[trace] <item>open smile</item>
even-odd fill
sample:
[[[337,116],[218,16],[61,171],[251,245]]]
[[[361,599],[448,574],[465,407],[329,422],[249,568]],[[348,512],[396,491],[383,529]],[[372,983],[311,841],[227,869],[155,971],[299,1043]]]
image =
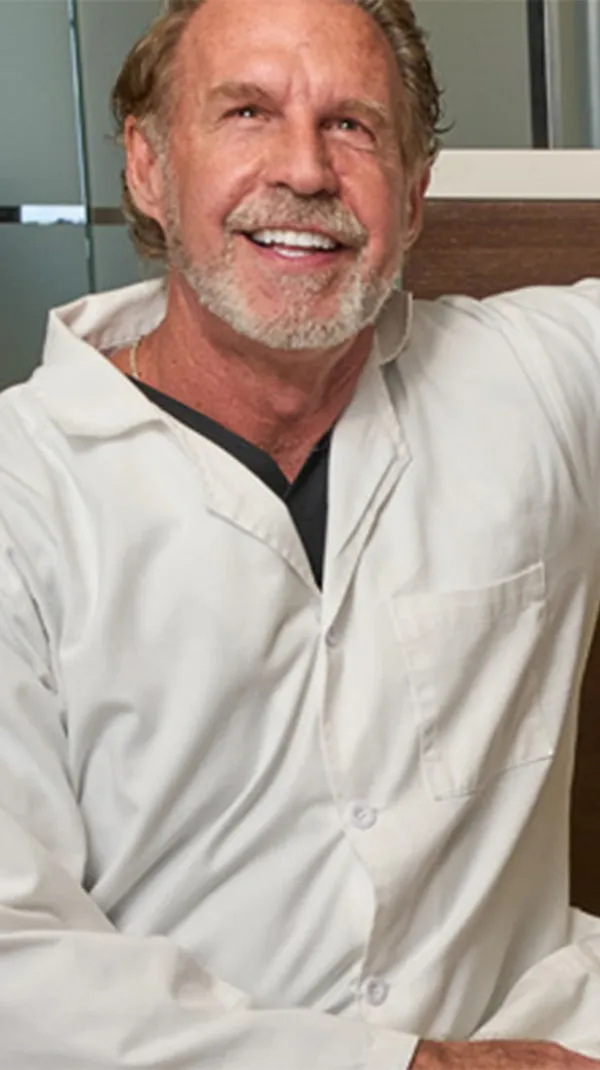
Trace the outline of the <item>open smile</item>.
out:
[[[349,251],[348,247],[331,236],[317,231],[271,228],[242,233],[246,239],[262,257],[289,265],[293,264],[314,269],[321,266],[329,265],[342,254]]]

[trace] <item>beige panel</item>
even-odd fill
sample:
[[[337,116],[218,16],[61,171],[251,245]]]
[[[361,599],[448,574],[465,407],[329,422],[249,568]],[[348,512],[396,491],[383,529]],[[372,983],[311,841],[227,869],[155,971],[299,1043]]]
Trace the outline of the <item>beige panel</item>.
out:
[[[125,226],[102,226],[93,228],[96,282],[98,290],[106,290],[142,281],[161,273],[162,269],[156,264],[140,261],[137,257]]]
[[[69,26],[66,0],[1,0],[0,5],[0,182],[0,205],[16,205],[24,203],[77,203],[80,199],[75,111],[69,38]]]
[[[96,206],[112,206],[120,203],[120,185],[119,176],[122,163],[122,153],[111,141],[113,129],[109,106],[110,93],[128,51],[161,9],[160,0],[79,0],[78,9],[84,89],[84,103],[92,204]]]
[[[525,0],[415,0],[414,5],[419,20],[430,34],[430,42],[440,82],[445,91],[446,120],[455,124],[445,138],[445,145],[457,148],[526,148],[532,145],[530,106],[527,9]]]
[[[85,228],[65,225],[47,227],[8,225],[1,225],[0,230],[0,389],[26,378],[40,360],[48,309],[74,299],[87,290]]]

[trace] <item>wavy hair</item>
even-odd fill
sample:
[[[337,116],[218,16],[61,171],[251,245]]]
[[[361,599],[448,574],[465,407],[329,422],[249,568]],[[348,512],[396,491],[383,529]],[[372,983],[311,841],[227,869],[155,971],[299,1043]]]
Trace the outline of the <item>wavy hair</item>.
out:
[[[118,138],[122,140],[126,119],[134,116],[151,143],[163,150],[175,104],[175,58],[178,44],[190,19],[206,0],[166,0],[164,11],[129,52],[111,95],[111,106]],[[441,132],[441,98],[424,32],[418,25],[410,0],[352,0],[377,22],[393,49],[404,87],[406,122],[402,126],[401,149],[407,167],[433,161],[438,152]],[[122,206],[136,250],[143,258],[165,260],[166,244],[162,227],[137,209],[123,170],[122,177]]]

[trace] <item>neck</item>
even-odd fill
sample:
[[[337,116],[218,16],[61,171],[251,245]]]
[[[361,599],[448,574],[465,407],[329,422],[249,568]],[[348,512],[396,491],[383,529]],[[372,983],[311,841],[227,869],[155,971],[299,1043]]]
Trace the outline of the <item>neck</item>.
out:
[[[313,446],[336,421],[350,401],[371,348],[374,330],[371,326],[349,343],[334,350],[288,351],[273,350],[241,337],[201,307],[187,286],[177,277],[171,277],[166,316],[158,328],[143,341],[140,351],[140,368],[143,379],[159,390],[198,410],[270,454],[290,479],[295,477]]]

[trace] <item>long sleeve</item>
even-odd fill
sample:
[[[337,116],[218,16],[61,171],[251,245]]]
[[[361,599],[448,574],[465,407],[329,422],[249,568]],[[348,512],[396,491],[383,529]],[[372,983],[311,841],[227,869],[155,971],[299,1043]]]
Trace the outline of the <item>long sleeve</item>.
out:
[[[559,445],[577,495],[590,516],[590,533],[596,535],[600,527],[599,461],[600,449],[600,279],[587,279],[571,287],[558,288],[536,287],[489,299],[487,307],[500,312],[501,328],[552,429],[553,434]]]
[[[600,1058],[600,920],[574,910],[572,942],[532,967],[516,984],[496,1014],[481,1027],[472,1039],[513,1038],[528,1038],[555,1042],[592,1058]]]
[[[574,287],[554,290],[538,288],[491,300],[490,304],[506,314],[503,328],[514,342],[513,349],[543,406],[559,442],[579,498],[589,518],[589,535],[596,540],[598,532],[600,423],[600,367],[598,362],[600,333],[600,282],[588,279]],[[600,1058],[600,920],[574,910],[568,943],[529,969],[515,985],[496,1013],[479,1028],[472,1039],[529,1038],[556,1042],[590,1057]],[[518,336],[512,334],[516,325]]]
[[[35,606],[9,559],[0,560],[0,854],[0,1070],[222,1070],[399,1070],[409,1062],[418,1038],[309,1010],[255,1010],[241,993],[206,973],[198,962],[169,940],[158,936],[139,938],[118,932],[83,888],[85,833],[68,776],[61,704],[45,652],[47,637]]]

